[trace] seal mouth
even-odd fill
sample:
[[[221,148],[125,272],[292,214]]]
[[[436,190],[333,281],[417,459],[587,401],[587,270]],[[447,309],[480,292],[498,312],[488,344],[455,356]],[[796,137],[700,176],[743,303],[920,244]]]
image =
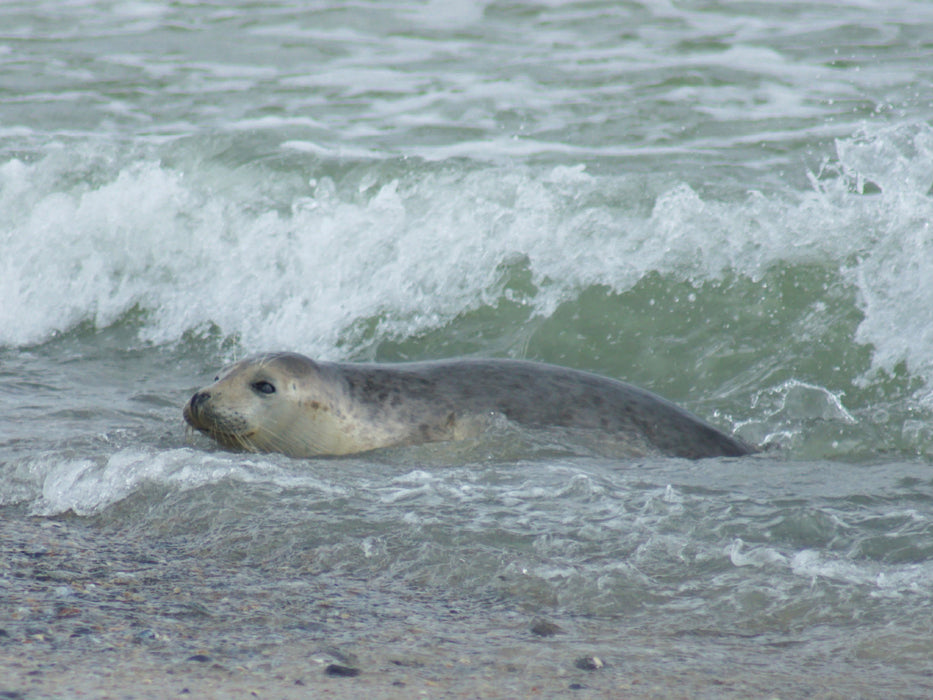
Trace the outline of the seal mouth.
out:
[[[226,431],[212,427],[194,424],[189,420],[189,431],[197,430],[199,432],[212,439],[223,447],[229,449],[255,453],[260,451],[253,443],[250,434],[242,434]]]
[[[209,402],[211,395],[204,391],[199,391],[193,395],[183,408],[183,417],[190,429],[195,429],[226,448],[237,449],[249,452],[259,452],[252,439],[254,432],[238,432],[225,427],[223,417],[216,415],[211,411]]]
[[[225,448],[255,453],[260,451],[253,443],[248,435],[226,432],[212,429],[198,428],[199,431],[211,438]]]

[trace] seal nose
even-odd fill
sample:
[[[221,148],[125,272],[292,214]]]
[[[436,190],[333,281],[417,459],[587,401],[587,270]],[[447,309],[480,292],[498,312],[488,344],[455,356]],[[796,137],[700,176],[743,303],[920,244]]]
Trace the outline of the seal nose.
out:
[[[194,394],[189,401],[189,405],[192,410],[197,410],[204,403],[208,400],[210,396],[208,392],[203,391],[199,391]]]
[[[184,407],[183,412],[184,419],[190,424],[196,427],[199,421],[199,408],[210,398],[210,394],[205,391],[200,391],[195,393]]]

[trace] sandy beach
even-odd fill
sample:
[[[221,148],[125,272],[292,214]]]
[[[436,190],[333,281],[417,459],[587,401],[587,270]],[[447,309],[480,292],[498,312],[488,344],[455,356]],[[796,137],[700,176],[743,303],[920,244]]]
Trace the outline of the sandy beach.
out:
[[[695,663],[679,650],[677,636],[660,636],[652,643],[651,630],[614,636],[607,621],[547,621],[497,605],[437,599],[423,592],[374,590],[365,582],[322,576],[314,581],[292,581],[286,571],[279,577],[185,554],[171,559],[162,545],[143,546],[94,529],[76,518],[49,519],[13,516],[0,520],[0,597],[4,614],[0,621],[0,698],[131,698],[198,697],[261,698],[366,697],[372,700],[411,698],[469,698],[550,697],[611,698],[783,697],[840,698],[869,697],[868,662],[855,673],[844,664],[794,676],[768,668],[764,652],[760,668],[731,667],[728,661]],[[933,682],[924,688],[901,685],[901,697],[933,692]],[[883,672],[874,679],[881,686],[887,680]],[[774,644],[773,654],[789,653]]]

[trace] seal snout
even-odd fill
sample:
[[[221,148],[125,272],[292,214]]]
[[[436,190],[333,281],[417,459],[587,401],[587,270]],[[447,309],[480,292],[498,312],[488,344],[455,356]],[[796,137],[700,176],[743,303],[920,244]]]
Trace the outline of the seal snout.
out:
[[[204,403],[210,398],[210,394],[205,391],[198,391],[190,398],[189,404],[192,410],[197,410]]]
[[[183,414],[186,421],[191,425],[195,427],[200,427],[199,413],[201,408],[210,398],[210,393],[202,390],[195,393],[184,407]]]

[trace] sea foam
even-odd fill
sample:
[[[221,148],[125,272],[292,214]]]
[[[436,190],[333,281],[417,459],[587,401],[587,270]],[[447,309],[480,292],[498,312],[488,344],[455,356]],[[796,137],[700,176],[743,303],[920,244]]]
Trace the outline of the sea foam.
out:
[[[439,328],[463,313],[497,304],[506,292],[507,270],[518,261],[527,268],[531,286],[518,296],[534,315],[547,317],[562,303],[597,285],[621,294],[652,273],[695,284],[735,275],[757,280],[776,266],[815,265],[832,270],[838,284],[851,286],[864,317],[854,340],[873,347],[875,367],[889,372],[901,361],[928,380],[933,378],[933,293],[925,282],[933,273],[929,223],[933,218],[933,129],[915,125],[863,131],[836,144],[837,155],[812,174],[810,191],[748,194],[736,202],[710,197],[681,182],[653,192],[639,176],[592,174],[582,165],[549,167],[470,165],[439,168],[426,163],[391,172],[374,160],[371,175],[340,179],[325,172],[296,186],[265,188],[263,165],[232,171],[217,163],[173,167],[147,157],[116,167],[84,155],[59,152],[31,164],[15,159],[0,165],[0,222],[7,251],[0,262],[0,345],[35,345],[86,322],[103,329],[131,313],[142,314],[141,342],[174,343],[187,334],[214,332],[237,338],[243,348],[293,347],[322,356],[339,356],[358,346],[363,328],[374,338],[403,338]]]

